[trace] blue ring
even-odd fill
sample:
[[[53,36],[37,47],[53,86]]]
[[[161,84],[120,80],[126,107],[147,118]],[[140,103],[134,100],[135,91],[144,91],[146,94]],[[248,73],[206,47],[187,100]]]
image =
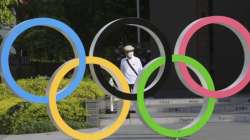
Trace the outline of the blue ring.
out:
[[[34,19],[28,20],[21,23],[16,26],[11,30],[3,41],[1,46],[0,59],[0,68],[4,80],[10,89],[17,95],[23,99],[34,103],[39,103],[48,104],[48,97],[46,96],[40,96],[32,95],[32,93],[30,93],[21,88],[16,82],[13,77],[10,71],[9,62],[9,53],[13,43],[19,35],[28,29],[37,26],[43,26],[52,28],[63,34],[70,42],[75,54],[76,58],[79,58],[79,64],[78,68],[75,69],[74,76],[72,79],[71,83],[66,87],[57,93],[57,101],[61,100],[68,96],[72,94],[73,91],[77,88],[84,76],[85,71],[86,67],[86,60],[85,62],[86,56],[84,46],[78,35],[67,25],[57,20],[56,20],[49,18],[36,18]]]

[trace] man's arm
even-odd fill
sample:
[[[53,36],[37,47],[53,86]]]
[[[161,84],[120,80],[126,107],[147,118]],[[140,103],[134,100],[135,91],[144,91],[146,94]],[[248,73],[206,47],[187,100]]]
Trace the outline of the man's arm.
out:
[[[122,58],[120,65],[120,69],[122,72],[123,74],[124,72],[124,67],[123,60]]]

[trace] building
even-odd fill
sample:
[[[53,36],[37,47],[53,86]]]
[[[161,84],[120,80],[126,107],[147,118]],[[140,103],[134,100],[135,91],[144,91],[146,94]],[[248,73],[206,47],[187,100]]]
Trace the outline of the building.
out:
[[[189,0],[185,1],[181,0],[141,0],[141,4],[147,7],[144,11],[139,11],[144,14],[144,18],[147,18],[163,32],[169,41],[171,53],[172,52],[176,41],[182,30],[190,23],[199,18],[211,15],[222,15],[234,18],[242,23],[246,28],[250,29],[250,21],[249,19],[250,15],[249,11],[250,1],[207,0]],[[214,79],[216,87],[216,89],[221,89],[228,86],[234,82],[241,72],[244,60],[243,56],[244,56],[240,42],[236,36],[229,30],[223,27],[215,25],[204,28],[193,37],[189,46],[188,55],[193,57],[199,61],[208,68]],[[176,75],[174,69],[172,69],[167,81],[159,95],[166,98],[170,97],[174,98],[178,97],[180,98],[195,97],[193,93],[186,93],[186,89],[182,85]],[[250,94],[248,85],[238,96],[244,96]],[[182,91],[183,93],[178,93],[175,91]]]

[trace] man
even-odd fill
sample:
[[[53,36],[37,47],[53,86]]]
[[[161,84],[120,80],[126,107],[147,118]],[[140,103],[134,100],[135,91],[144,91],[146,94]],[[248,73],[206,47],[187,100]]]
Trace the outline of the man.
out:
[[[120,69],[124,75],[127,80],[127,81],[129,85],[130,91],[131,93],[135,93],[135,91],[133,91],[133,88],[136,81],[138,75],[142,70],[143,69],[142,64],[139,58],[135,56],[134,55],[134,47],[132,45],[128,45],[123,48],[126,57],[122,59],[120,65]],[[111,113],[117,113],[114,110],[114,102],[115,100],[113,96],[111,96],[110,99],[110,109]],[[112,78],[109,81],[109,83],[110,85],[115,87],[116,86],[115,83]],[[133,106],[132,109],[130,112],[131,113],[135,113]],[[127,118],[130,118],[130,114],[129,114]]]
[[[120,68],[122,72],[127,80],[128,84],[129,84],[130,92],[135,94],[137,92],[133,89],[137,78],[139,74],[142,70],[143,69],[141,61],[138,57],[134,56],[134,47],[132,45],[128,45],[123,48],[126,57],[121,60]],[[128,118],[130,118],[130,113],[135,113],[135,111],[134,107],[130,108],[132,109],[129,113],[127,117]]]
[[[143,69],[142,64],[139,58],[135,56],[134,55],[134,47],[132,45],[128,45],[123,48],[126,57],[121,60],[120,68],[122,72],[126,78],[130,88],[130,91],[134,93],[133,90],[134,85],[136,81],[137,77],[142,70]]]

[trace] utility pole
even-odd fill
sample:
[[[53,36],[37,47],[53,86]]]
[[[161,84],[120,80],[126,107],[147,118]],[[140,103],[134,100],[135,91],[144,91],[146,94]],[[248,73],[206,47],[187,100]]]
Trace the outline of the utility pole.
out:
[[[141,44],[141,32],[140,28],[137,27],[137,41],[138,45]],[[140,18],[140,0],[136,0],[137,10],[137,18]]]

